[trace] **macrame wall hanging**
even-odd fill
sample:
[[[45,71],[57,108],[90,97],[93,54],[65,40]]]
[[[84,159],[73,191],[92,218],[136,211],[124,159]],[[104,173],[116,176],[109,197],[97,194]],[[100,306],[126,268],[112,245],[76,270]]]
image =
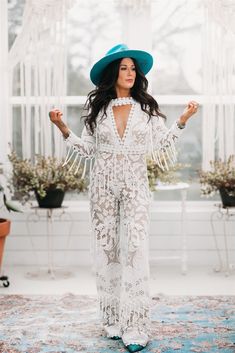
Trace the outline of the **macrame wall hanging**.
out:
[[[235,5],[234,1],[228,0],[203,0],[205,19],[202,35],[203,43],[203,91],[205,99],[205,103],[203,109],[203,169],[206,170],[210,169],[210,160],[215,160],[220,158],[224,161],[228,159],[229,155],[235,154],[235,102],[234,98],[235,90]]]
[[[66,30],[67,10],[73,5],[73,0],[26,0],[23,16],[22,29],[12,46],[9,55],[10,93],[12,95],[12,87],[13,77],[19,69],[20,77],[21,115],[22,153],[23,158],[31,158],[36,154],[40,154],[46,156],[55,156],[61,159],[64,151],[63,142],[57,130],[49,120],[48,113],[53,107],[64,110],[64,102],[62,99],[66,94],[66,68],[67,64],[66,59]],[[12,121],[12,110],[9,117]]]

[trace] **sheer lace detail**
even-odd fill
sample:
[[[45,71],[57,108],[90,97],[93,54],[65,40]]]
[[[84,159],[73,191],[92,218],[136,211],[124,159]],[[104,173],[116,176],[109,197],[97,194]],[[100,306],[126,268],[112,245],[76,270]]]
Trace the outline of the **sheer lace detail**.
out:
[[[150,195],[145,183],[135,190],[133,195],[133,189],[125,183],[124,179],[120,177],[118,185],[110,184],[109,187],[102,185],[99,193],[93,177],[91,184],[90,192],[91,212],[91,219],[95,243],[94,245],[95,255],[96,281],[99,295],[100,309],[100,317],[104,325],[119,325],[122,334],[129,327],[134,325],[143,330],[149,329],[149,303],[150,299],[149,288],[149,269],[148,258],[149,238],[148,234],[149,222],[149,207]],[[122,168],[119,164],[117,167],[120,172]],[[123,175],[118,172],[119,177]]]
[[[148,124],[148,116],[142,111],[139,103],[134,102],[123,139],[119,139],[115,128],[110,105],[107,110],[107,116],[98,115],[95,134],[91,137],[84,126],[81,138],[70,132],[67,142],[71,149],[68,154],[65,163],[71,163],[71,167],[76,171],[84,160],[83,178],[87,167],[86,163],[90,162],[90,179],[89,188],[90,210],[90,220],[92,235],[91,249],[93,254],[99,303],[99,313],[104,327],[118,327],[123,334],[132,326],[145,333],[150,327],[149,259],[149,217],[150,193],[148,182],[146,159],[150,157],[163,169],[168,169],[168,163],[176,163],[176,153],[175,144],[182,131],[175,122],[169,130],[161,118],[153,117]]]
[[[139,103],[134,100],[123,138],[119,136],[115,123],[111,103],[107,109],[108,113],[106,118],[100,113],[97,119],[97,127],[94,136],[90,134],[84,126],[81,137],[76,136],[71,130],[66,142],[69,148],[64,164],[70,163],[76,174],[78,170],[83,165],[83,171],[82,178],[85,178],[89,159],[89,174],[91,178],[93,167],[97,159],[101,158],[106,159],[110,166],[113,167],[115,162],[116,156],[119,152],[125,156],[137,154],[145,156],[155,161],[159,167],[165,170],[169,169],[169,163],[174,164],[177,159],[177,153],[175,145],[182,132],[175,121],[169,130],[161,117],[153,116],[149,124],[147,114],[142,111]],[[126,169],[130,169],[129,159],[125,157]],[[105,173],[106,167],[99,170],[99,173]],[[109,156],[104,155],[110,152]]]

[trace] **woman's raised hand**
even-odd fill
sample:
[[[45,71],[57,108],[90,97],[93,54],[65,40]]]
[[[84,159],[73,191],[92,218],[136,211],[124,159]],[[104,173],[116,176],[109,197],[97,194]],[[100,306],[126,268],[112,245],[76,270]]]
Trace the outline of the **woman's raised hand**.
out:
[[[69,130],[67,126],[63,121],[62,119],[63,113],[58,109],[54,109],[49,112],[49,115],[51,122],[55,124],[60,130],[65,138],[67,138],[69,135]]]
[[[183,112],[181,116],[181,120],[184,120],[185,123],[192,115],[196,113],[199,105],[199,103],[196,103],[198,102],[192,100],[191,102],[190,100]]]
[[[53,123],[57,125],[57,124],[61,122],[62,120],[63,113],[58,109],[54,109],[50,111],[49,114],[50,119]]]

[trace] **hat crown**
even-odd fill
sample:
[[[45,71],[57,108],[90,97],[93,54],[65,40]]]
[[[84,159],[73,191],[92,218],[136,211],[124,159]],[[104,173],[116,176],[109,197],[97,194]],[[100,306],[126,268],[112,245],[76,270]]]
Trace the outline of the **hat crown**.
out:
[[[128,46],[125,44],[119,44],[115,46],[110,49],[106,54],[106,56],[116,53],[121,52],[127,50],[129,50]]]

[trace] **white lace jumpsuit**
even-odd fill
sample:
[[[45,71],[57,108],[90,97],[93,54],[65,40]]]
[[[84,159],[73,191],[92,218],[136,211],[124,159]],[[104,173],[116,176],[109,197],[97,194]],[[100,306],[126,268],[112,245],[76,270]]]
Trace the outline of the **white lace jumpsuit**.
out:
[[[142,111],[139,103],[134,100],[129,114],[125,131],[123,137],[120,137],[117,129],[112,106],[114,100],[112,100],[107,109],[107,116],[97,115],[97,126],[92,136],[84,126],[81,137],[76,136],[71,130],[66,141],[70,147],[65,163],[69,163],[75,155],[71,168],[79,169],[82,159],[84,163],[83,178],[86,171],[88,160],[90,160],[90,181],[89,185],[90,217],[93,237],[94,259],[98,297],[99,314],[105,328],[110,328],[110,336],[123,334],[128,327],[134,327],[146,332],[150,327],[150,320],[149,257],[149,209],[151,196],[147,174],[146,158],[151,158],[163,169],[167,169],[169,161],[174,163],[176,159],[175,143],[181,132],[175,121],[171,128],[167,128],[162,118],[153,116],[148,124],[148,115]]]

